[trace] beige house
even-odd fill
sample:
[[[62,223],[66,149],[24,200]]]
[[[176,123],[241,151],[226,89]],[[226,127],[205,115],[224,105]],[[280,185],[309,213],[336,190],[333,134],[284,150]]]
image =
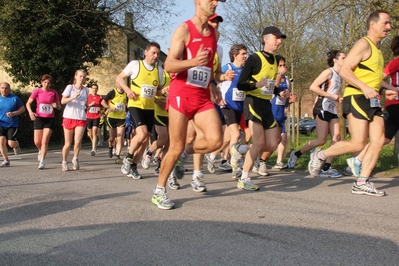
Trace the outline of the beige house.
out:
[[[100,65],[94,66],[88,68],[89,75],[88,78],[96,82],[99,86],[98,94],[103,95],[108,94],[108,91],[114,88],[117,75],[121,72],[130,61],[142,59],[144,58],[144,49],[149,42],[150,41],[134,29],[132,14],[127,13],[125,16],[125,26],[116,26],[108,32],[107,41],[108,45],[108,49],[104,52],[103,56],[100,60]],[[5,63],[0,60],[0,82],[6,81],[6,82],[10,83],[12,88],[16,88],[17,84],[12,83],[12,78],[8,75],[4,69]],[[162,67],[166,58],[166,53],[161,51],[159,63]],[[28,90],[32,90],[33,88],[25,88]]]
[[[132,14],[127,13],[125,16],[125,26],[116,26],[109,31],[107,39],[108,45],[108,49],[104,52],[100,65],[88,68],[89,74],[88,78],[94,80],[99,86],[99,94],[104,95],[108,93],[108,91],[114,88],[117,75],[121,72],[130,61],[135,60],[139,60],[144,58],[144,49],[149,42],[150,41],[134,29]],[[162,67],[166,58],[166,53],[161,51],[159,63]]]

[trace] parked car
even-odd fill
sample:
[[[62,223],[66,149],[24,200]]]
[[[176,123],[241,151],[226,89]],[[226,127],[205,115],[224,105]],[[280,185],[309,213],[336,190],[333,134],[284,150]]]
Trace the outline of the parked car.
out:
[[[305,134],[309,135],[315,131],[316,129],[316,121],[313,119],[308,119],[300,121],[299,130],[301,134]]]

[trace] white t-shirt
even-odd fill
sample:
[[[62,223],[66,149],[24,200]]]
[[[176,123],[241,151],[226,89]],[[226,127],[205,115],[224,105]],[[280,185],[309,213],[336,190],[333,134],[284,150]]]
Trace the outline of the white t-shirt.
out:
[[[137,77],[137,76],[139,72],[139,61],[137,60],[133,60],[125,67],[123,71],[126,76],[130,76],[130,77],[132,80]],[[163,68],[158,65],[159,82],[163,80]],[[146,63],[144,59],[143,61],[143,65],[144,65],[146,69],[150,71],[154,69],[154,66],[151,66]]]
[[[88,97],[89,93],[89,89],[87,87],[83,87],[80,93],[80,94],[77,98],[66,104],[63,114],[63,117],[66,118],[80,120],[86,120],[86,112],[85,107]],[[62,94],[62,96],[71,97],[75,95],[79,90],[73,85],[67,85],[67,86]]]

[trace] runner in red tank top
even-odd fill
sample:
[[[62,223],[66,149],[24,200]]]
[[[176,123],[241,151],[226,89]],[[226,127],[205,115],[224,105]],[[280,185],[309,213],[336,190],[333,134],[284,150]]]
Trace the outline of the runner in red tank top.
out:
[[[172,37],[169,54],[165,62],[165,70],[170,73],[176,73],[175,78],[171,81],[168,98],[169,126],[170,148],[166,153],[162,162],[157,185],[153,193],[152,202],[162,209],[170,209],[174,207],[174,203],[166,196],[166,182],[181,154],[184,160],[187,154],[198,153],[207,153],[215,150],[222,145],[222,129],[219,116],[210,99],[210,93],[214,94],[216,99],[220,97],[220,92],[214,91],[210,92],[209,87],[210,81],[214,79],[212,68],[217,45],[218,33],[208,25],[208,18],[214,14],[219,1],[213,0],[195,0],[196,15],[178,27]],[[197,129],[204,134],[198,135],[193,145],[186,148],[186,152],[182,153],[184,151],[187,132],[187,126],[190,119],[192,119]]]

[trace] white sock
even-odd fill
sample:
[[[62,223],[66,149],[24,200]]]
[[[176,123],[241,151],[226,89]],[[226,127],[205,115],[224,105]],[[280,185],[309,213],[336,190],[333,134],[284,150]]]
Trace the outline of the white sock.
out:
[[[215,158],[215,156],[212,152],[209,157],[212,162]]]
[[[155,193],[157,193],[161,191],[165,191],[167,189],[164,187],[157,186],[155,190]]]
[[[193,177],[200,176],[202,176],[202,174],[201,170],[194,170],[193,173]]]
[[[247,179],[249,176],[249,172],[245,172],[243,171],[241,176],[241,180]]]

